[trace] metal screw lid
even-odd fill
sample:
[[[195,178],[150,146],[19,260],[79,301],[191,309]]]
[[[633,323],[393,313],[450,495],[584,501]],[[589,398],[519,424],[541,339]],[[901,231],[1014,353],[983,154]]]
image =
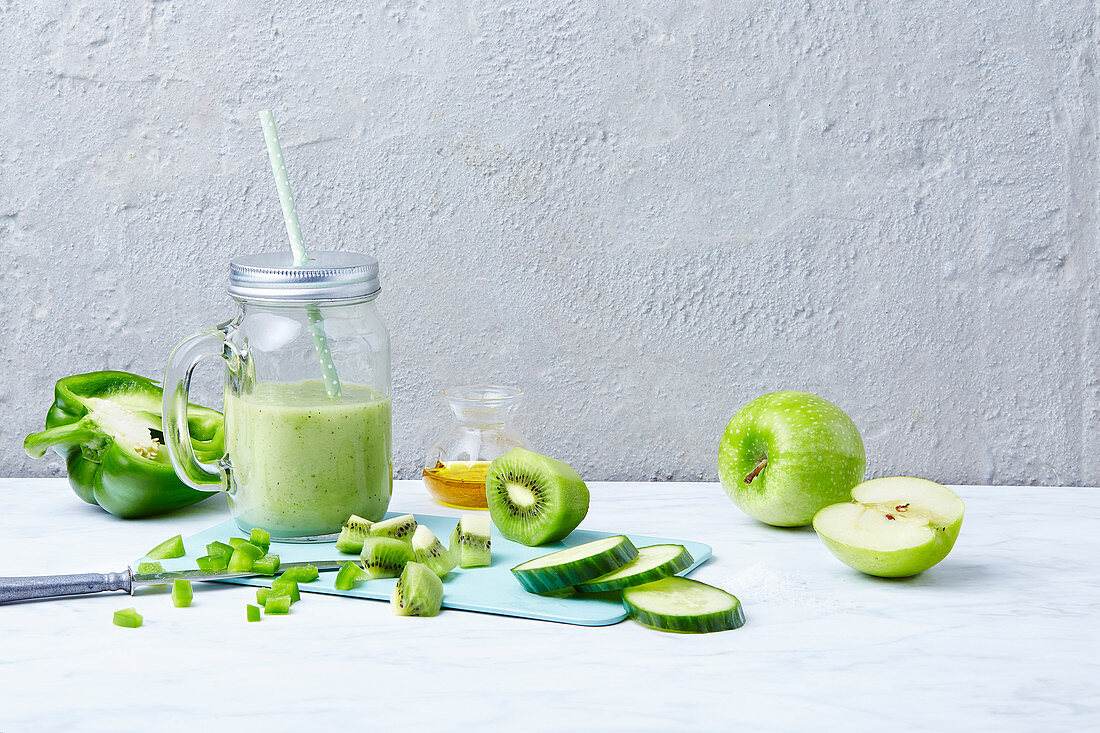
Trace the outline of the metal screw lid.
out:
[[[252,300],[273,300],[291,302],[311,302],[371,298],[380,292],[377,259],[368,255],[345,252],[312,252],[304,265],[294,266],[291,252],[265,252],[235,257],[230,261],[228,294],[234,297]]]

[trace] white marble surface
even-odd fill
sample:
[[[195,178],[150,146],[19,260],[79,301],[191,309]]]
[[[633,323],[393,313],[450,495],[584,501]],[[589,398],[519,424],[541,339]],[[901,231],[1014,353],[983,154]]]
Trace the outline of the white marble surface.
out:
[[[734,730],[936,730],[1063,731],[1100,729],[1099,663],[1100,489],[958,487],[969,509],[956,550],[940,566],[912,580],[885,581],[864,577],[835,561],[810,530],[777,530],[754,523],[734,507],[716,484],[592,484],[593,505],[583,527],[698,539],[715,547],[715,556],[692,575],[739,595],[749,622],[738,631],[696,636],[662,634],[632,623],[590,628],[455,611],[428,619],[395,618],[385,603],[309,594],[288,617],[245,623],[244,607],[253,589],[235,586],[197,586],[193,607],[175,610],[166,594],[129,598],[120,594],[0,606],[0,731],[303,730],[351,724],[355,730]],[[195,532],[226,516],[221,497],[166,518],[123,522],[77,500],[62,479],[0,479],[0,575],[121,570],[129,560],[171,534]],[[419,482],[398,482],[392,508],[413,512],[450,513],[427,499]],[[131,605],[145,615],[145,626],[132,631],[111,625],[112,611]]]

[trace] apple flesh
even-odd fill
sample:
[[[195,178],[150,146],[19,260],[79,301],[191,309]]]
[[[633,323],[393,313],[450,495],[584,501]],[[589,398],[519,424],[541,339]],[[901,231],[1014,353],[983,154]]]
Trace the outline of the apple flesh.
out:
[[[813,519],[814,529],[835,556],[849,566],[866,574],[881,577],[908,577],[927,570],[945,558],[953,547],[960,531],[965,507],[958,495],[938,483],[918,478],[892,477],[871,480],[858,485],[852,490],[852,501],[825,507]]]
[[[815,514],[828,505],[850,500],[852,488],[862,481],[866,464],[864,445],[854,422],[838,406],[820,397],[804,392],[786,391],[770,393],[757,398],[740,409],[727,426],[720,444],[718,471],[723,488],[736,505],[758,521],[777,526],[802,526],[810,524]]]

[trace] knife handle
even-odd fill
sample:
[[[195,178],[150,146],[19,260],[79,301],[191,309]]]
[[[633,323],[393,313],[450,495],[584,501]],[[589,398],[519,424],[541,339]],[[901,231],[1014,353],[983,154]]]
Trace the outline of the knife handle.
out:
[[[63,596],[91,594],[108,591],[123,590],[132,593],[132,582],[129,569],[120,573],[92,573],[61,575],[15,577],[0,577],[0,603],[15,601]]]

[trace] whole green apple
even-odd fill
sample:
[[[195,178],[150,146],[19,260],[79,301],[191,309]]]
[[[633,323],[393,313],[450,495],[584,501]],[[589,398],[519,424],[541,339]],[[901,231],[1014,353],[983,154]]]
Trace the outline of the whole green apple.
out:
[[[940,484],[922,479],[906,477],[872,479],[853,488],[851,501],[828,506],[813,518],[814,529],[833,554],[844,563],[866,574],[882,577],[908,577],[927,570],[945,558],[953,547],[960,531],[965,508],[961,499],[953,492]]]
[[[740,409],[727,426],[720,444],[718,471],[723,488],[737,506],[759,521],[776,526],[803,526],[809,524],[818,511],[829,505],[850,500],[852,488],[862,481],[866,463],[864,445],[854,422],[836,405],[820,397],[805,392],[781,391],[758,397]]]

